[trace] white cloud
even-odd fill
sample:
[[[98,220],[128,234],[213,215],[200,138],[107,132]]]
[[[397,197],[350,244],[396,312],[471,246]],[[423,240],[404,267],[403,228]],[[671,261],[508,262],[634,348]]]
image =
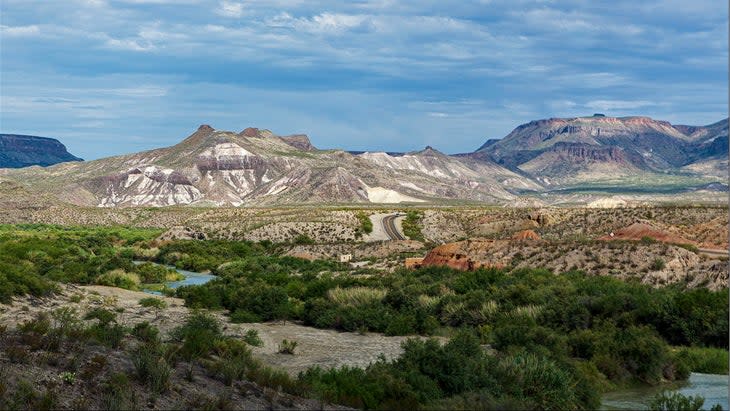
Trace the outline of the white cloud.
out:
[[[658,104],[654,102],[643,100],[594,100],[586,103],[585,107],[592,109],[609,111],[610,110],[633,110],[646,107],[655,106]]]
[[[3,36],[16,37],[32,37],[37,36],[41,34],[41,30],[37,25],[19,26],[12,26],[0,25],[0,32]]]
[[[155,49],[154,45],[148,42],[143,44],[138,41],[134,39],[122,39],[108,38],[104,44],[105,48],[116,50],[129,51],[149,52]]]
[[[243,3],[234,1],[223,0],[219,3],[219,7],[216,9],[216,13],[224,17],[234,18],[238,18],[242,17],[245,13],[244,7]]]

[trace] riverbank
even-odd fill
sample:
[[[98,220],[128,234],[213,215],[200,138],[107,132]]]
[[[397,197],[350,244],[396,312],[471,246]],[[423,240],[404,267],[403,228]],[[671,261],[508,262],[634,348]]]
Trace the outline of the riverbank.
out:
[[[708,410],[718,403],[724,411],[729,409],[728,394],[728,375],[692,373],[687,382],[653,387],[640,387],[616,391],[607,393],[603,396],[601,410],[636,410],[647,409],[652,398],[663,391],[677,392],[686,396],[702,396],[705,400],[702,410]]]

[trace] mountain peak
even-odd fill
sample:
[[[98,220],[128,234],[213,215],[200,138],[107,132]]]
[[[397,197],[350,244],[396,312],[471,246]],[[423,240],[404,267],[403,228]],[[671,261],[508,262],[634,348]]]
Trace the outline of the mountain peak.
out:
[[[443,156],[446,155],[436,149],[429,145],[427,145],[423,150],[414,152],[412,154],[424,156]]]
[[[214,131],[214,128],[207,124],[203,124],[198,127],[197,131],[210,132]]]
[[[259,129],[254,127],[248,127],[239,133],[239,135],[247,137],[258,137],[259,135]]]

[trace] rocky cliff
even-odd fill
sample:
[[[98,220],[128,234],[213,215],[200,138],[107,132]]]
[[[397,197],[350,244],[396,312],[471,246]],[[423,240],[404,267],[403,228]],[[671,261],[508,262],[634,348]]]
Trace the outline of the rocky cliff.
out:
[[[0,134],[0,168],[18,168],[36,165],[43,166],[48,166],[63,162],[74,161],[82,161],[82,159],[74,156],[67,151],[65,146],[56,139],[26,135]]]

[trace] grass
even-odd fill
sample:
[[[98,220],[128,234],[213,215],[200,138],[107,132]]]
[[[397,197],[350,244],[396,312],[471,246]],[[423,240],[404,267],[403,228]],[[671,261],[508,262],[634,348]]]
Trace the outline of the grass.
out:
[[[355,287],[345,288],[335,287],[337,288],[330,289],[327,294],[329,299],[339,305],[346,306],[362,306],[380,302],[386,296],[386,290],[367,287]]]

